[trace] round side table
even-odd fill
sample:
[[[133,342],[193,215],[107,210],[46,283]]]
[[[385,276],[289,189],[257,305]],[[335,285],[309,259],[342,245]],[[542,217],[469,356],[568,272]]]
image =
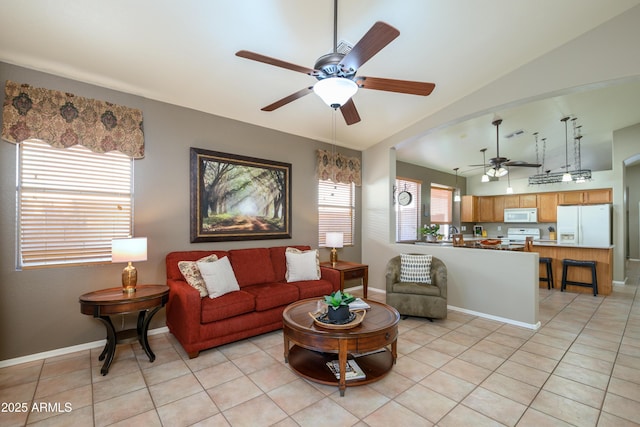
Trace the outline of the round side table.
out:
[[[169,287],[164,285],[137,285],[135,294],[127,294],[122,291],[122,287],[105,289],[84,294],[79,297],[82,313],[98,319],[105,325],[107,333],[107,342],[99,357],[100,361],[105,360],[100,372],[103,376],[107,374],[111,365],[117,344],[136,338],[149,358],[150,362],[155,361],[155,355],[150,348],[147,337],[149,324],[153,316],[167,303],[169,294]],[[138,312],[137,328],[117,332],[111,320],[110,315]]]

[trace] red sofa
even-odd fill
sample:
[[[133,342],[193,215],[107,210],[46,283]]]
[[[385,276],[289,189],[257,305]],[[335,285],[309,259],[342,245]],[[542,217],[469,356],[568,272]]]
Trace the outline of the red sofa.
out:
[[[286,267],[285,251],[287,247],[294,247],[301,250],[309,250],[310,246],[280,246],[268,248],[237,249],[226,251],[207,251],[201,250],[172,252],[166,255],[167,284],[170,288],[169,300],[166,306],[166,320],[169,330],[177,339],[191,358],[198,357],[199,351],[282,328],[282,312],[287,305],[301,299],[324,296],[340,288],[339,272],[321,266],[321,279],[287,283],[285,279]],[[211,254],[216,254],[219,258],[228,257],[239,285],[240,289],[213,299],[207,296],[201,297],[198,291],[187,283],[178,267],[179,261],[195,261]]]

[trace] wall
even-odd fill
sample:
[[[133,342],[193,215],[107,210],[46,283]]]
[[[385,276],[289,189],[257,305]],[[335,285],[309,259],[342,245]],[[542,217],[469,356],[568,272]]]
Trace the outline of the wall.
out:
[[[141,109],[144,115],[146,157],[134,162],[135,202],[135,236],[148,236],[148,261],[136,264],[140,283],[166,283],[164,257],[168,252],[176,250],[255,247],[262,247],[293,244],[309,244],[317,248],[317,188],[315,176],[315,150],[331,148],[327,144],[227,119],[14,66],[0,62],[0,81],[3,87],[7,79],[40,87],[71,92],[77,95],[99,99]],[[16,271],[16,205],[15,201],[16,163],[16,145],[0,140],[0,361],[17,357],[104,339],[104,327],[100,322],[80,313],[78,299],[81,294],[94,290],[120,285],[121,264]],[[292,239],[190,244],[189,217],[189,146],[292,163]],[[356,221],[356,245],[341,250],[340,258],[360,262],[360,219],[359,214]],[[154,317],[151,328],[164,327],[164,309]],[[128,315],[123,321],[127,324],[134,324],[135,316]],[[350,156],[360,156],[359,152],[340,149]],[[361,205],[360,189],[356,198],[358,213]],[[328,251],[322,248],[321,259],[328,260]],[[2,91],[0,101],[4,101],[4,89]],[[118,327],[120,319],[113,321]]]
[[[436,184],[459,188],[461,191],[461,195],[465,195],[466,182],[466,178],[458,176],[456,185],[456,178],[455,174],[450,174],[420,166],[404,162],[397,161],[396,166],[396,176],[399,178],[408,178],[421,181],[421,199],[422,203],[421,212],[421,224],[430,224],[430,220],[428,215],[430,207],[430,188],[431,184]],[[454,202],[452,215],[453,225],[460,226],[460,202]]]
[[[639,207],[640,199],[640,186],[636,184],[640,181],[640,163],[638,165],[627,167],[625,176],[626,186],[629,192],[628,197],[628,231],[627,235],[629,239],[629,247],[628,254],[629,258],[638,260],[640,257],[640,211]]]
[[[433,129],[492,112],[497,109],[525,104],[530,101],[613,80],[640,78],[640,55],[630,54],[637,50],[636,42],[640,37],[640,6],[637,6],[562,46],[535,59],[516,70],[509,72],[471,94],[368,149],[363,152],[364,173],[363,178],[363,262],[370,264],[369,283],[372,288],[384,289],[384,260],[399,253],[393,242],[394,219],[391,198],[378,197],[382,191],[391,192],[392,182],[396,175],[394,146],[411,139],[417,138]],[[615,213],[621,208],[622,172],[617,172],[615,162],[621,162],[634,153],[618,152],[614,146],[614,241],[616,246],[614,280],[623,280],[623,259],[616,250],[623,240],[619,217]],[[637,138],[634,147],[637,151]]]

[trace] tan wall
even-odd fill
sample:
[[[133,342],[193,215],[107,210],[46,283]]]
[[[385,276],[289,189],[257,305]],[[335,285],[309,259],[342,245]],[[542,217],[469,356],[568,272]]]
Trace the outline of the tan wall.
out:
[[[165,283],[164,256],[172,250],[259,247],[293,244],[309,244],[317,248],[317,188],[315,175],[315,149],[330,148],[327,144],[143,98],[73,81],[0,62],[0,81],[3,88],[7,79],[126,105],[143,110],[146,147],[146,158],[134,162],[135,191],[135,236],[148,236],[148,261],[137,263],[139,283]],[[100,322],[79,312],[78,296],[86,292],[107,287],[119,286],[122,264],[16,271],[16,230],[15,219],[16,145],[0,140],[0,361],[32,354],[104,339],[106,331]],[[189,147],[193,147],[292,163],[293,239],[191,244],[189,220]],[[360,220],[358,215],[356,226],[356,246],[341,250],[341,259],[360,261]],[[154,317],[151,328],[164,327],[164,309]],[[136,316],[128,315],[125,320],[127,325],[132,324]],[[322,249],[321,258],[328,261],[328,251]],[[360,213],[360,189],[357,189],[357,206]],[[360,152],[344,150],[346,154],[358,156]],[[118,328],[122,321],[117,318],[114,322]],[[0,103],[5,99],[1,90]]]

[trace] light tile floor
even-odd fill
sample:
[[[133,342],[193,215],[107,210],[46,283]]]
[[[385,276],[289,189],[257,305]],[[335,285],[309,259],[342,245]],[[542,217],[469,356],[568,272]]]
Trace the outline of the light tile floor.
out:
[[[0,425],[103,426],[111,425],[178,426],[263,426],[354,426],[502,426],[640,426],[640,298],[636,298],[640,275],[640,262],[635,262],[627,286],[617,287],[609,298],[540,289],[540,319],[543,326],[536,332],[450,310],[446,320],[432,322],[417,318],[401,320],[397,364],[383,380],[369,385],[349,388],[341,398],[336,388],[302,380],[283,363],[282,336],[280,331],[205,351],[191,361],[169,332],[149,337],[157,359],[151,364],[138,344],[120,345],[108,376],[100,376],[100,348],[0,369]]]

